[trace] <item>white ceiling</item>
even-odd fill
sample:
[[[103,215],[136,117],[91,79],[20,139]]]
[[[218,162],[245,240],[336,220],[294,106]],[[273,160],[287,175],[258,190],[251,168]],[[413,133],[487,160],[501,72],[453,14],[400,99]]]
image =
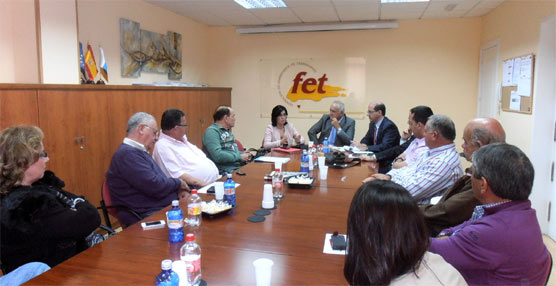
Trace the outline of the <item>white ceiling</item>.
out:
[[[380,0],[283,0],[287,7],[283,8],[259,9],[246,9],[231,0],[144,0],[147,2],[165,9],[169,10],[193,20],[211,26],[256,26],[276,24],[292,24],[326,22],[336,22],[409,19],[448,18],[475,17],[484,15],[506,0],[433,0],[429,2],[380,4]]]

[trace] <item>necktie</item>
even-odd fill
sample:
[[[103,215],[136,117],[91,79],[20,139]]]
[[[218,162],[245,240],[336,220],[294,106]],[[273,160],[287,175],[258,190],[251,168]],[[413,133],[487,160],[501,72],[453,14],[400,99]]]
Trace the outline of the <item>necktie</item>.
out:
[[[334,145],[336,136],[336,128],[332,127],[332,129],[330,133],[329,139],[328,141],[330,145]]]
[[[378,129],[376,125],[375,126],[375,132],[373,141],[373,145],[377,145],[377,141]]]

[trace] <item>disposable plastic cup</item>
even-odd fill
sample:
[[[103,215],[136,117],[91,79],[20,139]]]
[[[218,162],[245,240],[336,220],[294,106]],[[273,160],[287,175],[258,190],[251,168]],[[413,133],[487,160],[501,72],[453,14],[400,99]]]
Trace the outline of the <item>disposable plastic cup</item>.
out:
[[[253,264],[255,268],[256,280],[256,285],[259,286],[270,286],[271,284],[271,275],[273,263],[273,261],[269,259],[265,258],[261,258],[254,261]]]
[[[278,169],[281,171],[282,169],[282,162],[276,162],[274,163],[275,169],[275,170]]]
[[[273,190],[272,185],[270,184],[266,184],[264,185],[263,194],[262,207],[267,209],[271,209],[274,207]]]
[[[319,174],[320,180],[327,180],[327,178],[328,166],[324,166],[319,168]]]
[[[319,168],[321,168],[325,166],[325,157],[321,156],[323,157],[319,156],[318,159],[318,164]]]
[[[215,185],[215,198],[218,202],[219,201],[223,200],[224,192],[224,182],[216,182]]]

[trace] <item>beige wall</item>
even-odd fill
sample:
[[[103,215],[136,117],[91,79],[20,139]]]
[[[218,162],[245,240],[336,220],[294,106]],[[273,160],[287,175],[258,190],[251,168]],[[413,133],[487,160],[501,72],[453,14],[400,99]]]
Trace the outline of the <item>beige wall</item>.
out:
[[[500,61],[498,70],[499,74],[498,78],[502,80],[502,61],[506,59],[531,53],[536,54],[539,41],[540,22],[545,18],[556,13],[556,1],[550,0],[548,1],[513,1],[504,3],[490,13],[483,17],[481,40],[481,44],[485,44],[493,40],[498,39],[500,44]],[[499,118],[507,133],[507,142],[517,146],[528,154],[530,153],[532,124],[532,116],[530,115],[501,111]]]
[[[33,0],[0,0],[0,83],[37,83],[39,79],[38,72],[37,49],[35,26],[35,13]]]
[[[232,87],[232,104],[238,116],[234,133],[246,146],[255,147],[260,146],[266,125],[270,123],[269,118],[261,118],[261,112],[269,114],[271,110],[260,110],[259,79],[259,59],[296,59],[337,57],[364,57],[366,61],[366,101],[381,100],[387,105],[387,117],[395,121],[400,129],[407,128],[408,109],[419,104],[429,105],[437,113],[447,114],[453,118],[456,124],[459,145],[463,127],[476,113],[476,105],[481,22],[481,18],[468,18],[466,19],[432,20],[419,20],[399,21],[399,29],[328,32],[238,35],[233,28],[213,28],[209,29],[210,41],[210,57],[209,61],[211,85]],[[305,137],[311,125],[315,123],[316,119],[289,119]],[[360,116],[356,124],[355,140],[361,140],[368,128],[368,119]],[[366,105],[354,111],[366,112]],[[263,96],[280,96],[277,94],[269,94]]]
[[[158,7],[139,0],[78,0],[79,40],[83,43],[85,54],[87,42],[91,43],[97,64],[100,62],[99,45],[103,48],[108,68],[109,84],[120,84],[127,85],[135,83],[169,82],[167,74],[146,73],[142,72],[140,78],[125,78],[121,76],[120,37],[120,17],[139,22],[141,29],[164,34],[170,31],[182,34],[182,77],[181,82],[196,83],[201,84],[207,82],[206,74],[208,58],[206,38],[208,27]]]

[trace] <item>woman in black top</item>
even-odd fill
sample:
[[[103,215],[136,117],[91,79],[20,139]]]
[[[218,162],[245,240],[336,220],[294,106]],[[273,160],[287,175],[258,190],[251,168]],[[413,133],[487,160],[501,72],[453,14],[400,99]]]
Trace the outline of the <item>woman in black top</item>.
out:
[[[43,262],[52,267],[71,257],[81,251],[87,248],[86,238],[100,225],[100,217],[95,207],[82,198],[63,190],[64,183],[51,172],[45,170],[46,164],[49,160],[42,143],[44,135],[40,128],[33,126],[17,126],[5,129],[0,134],[0,188],[1,204],[0,208],[1,234],[1,258],[2,268],[6,273],[28,262],[36,261]]]

